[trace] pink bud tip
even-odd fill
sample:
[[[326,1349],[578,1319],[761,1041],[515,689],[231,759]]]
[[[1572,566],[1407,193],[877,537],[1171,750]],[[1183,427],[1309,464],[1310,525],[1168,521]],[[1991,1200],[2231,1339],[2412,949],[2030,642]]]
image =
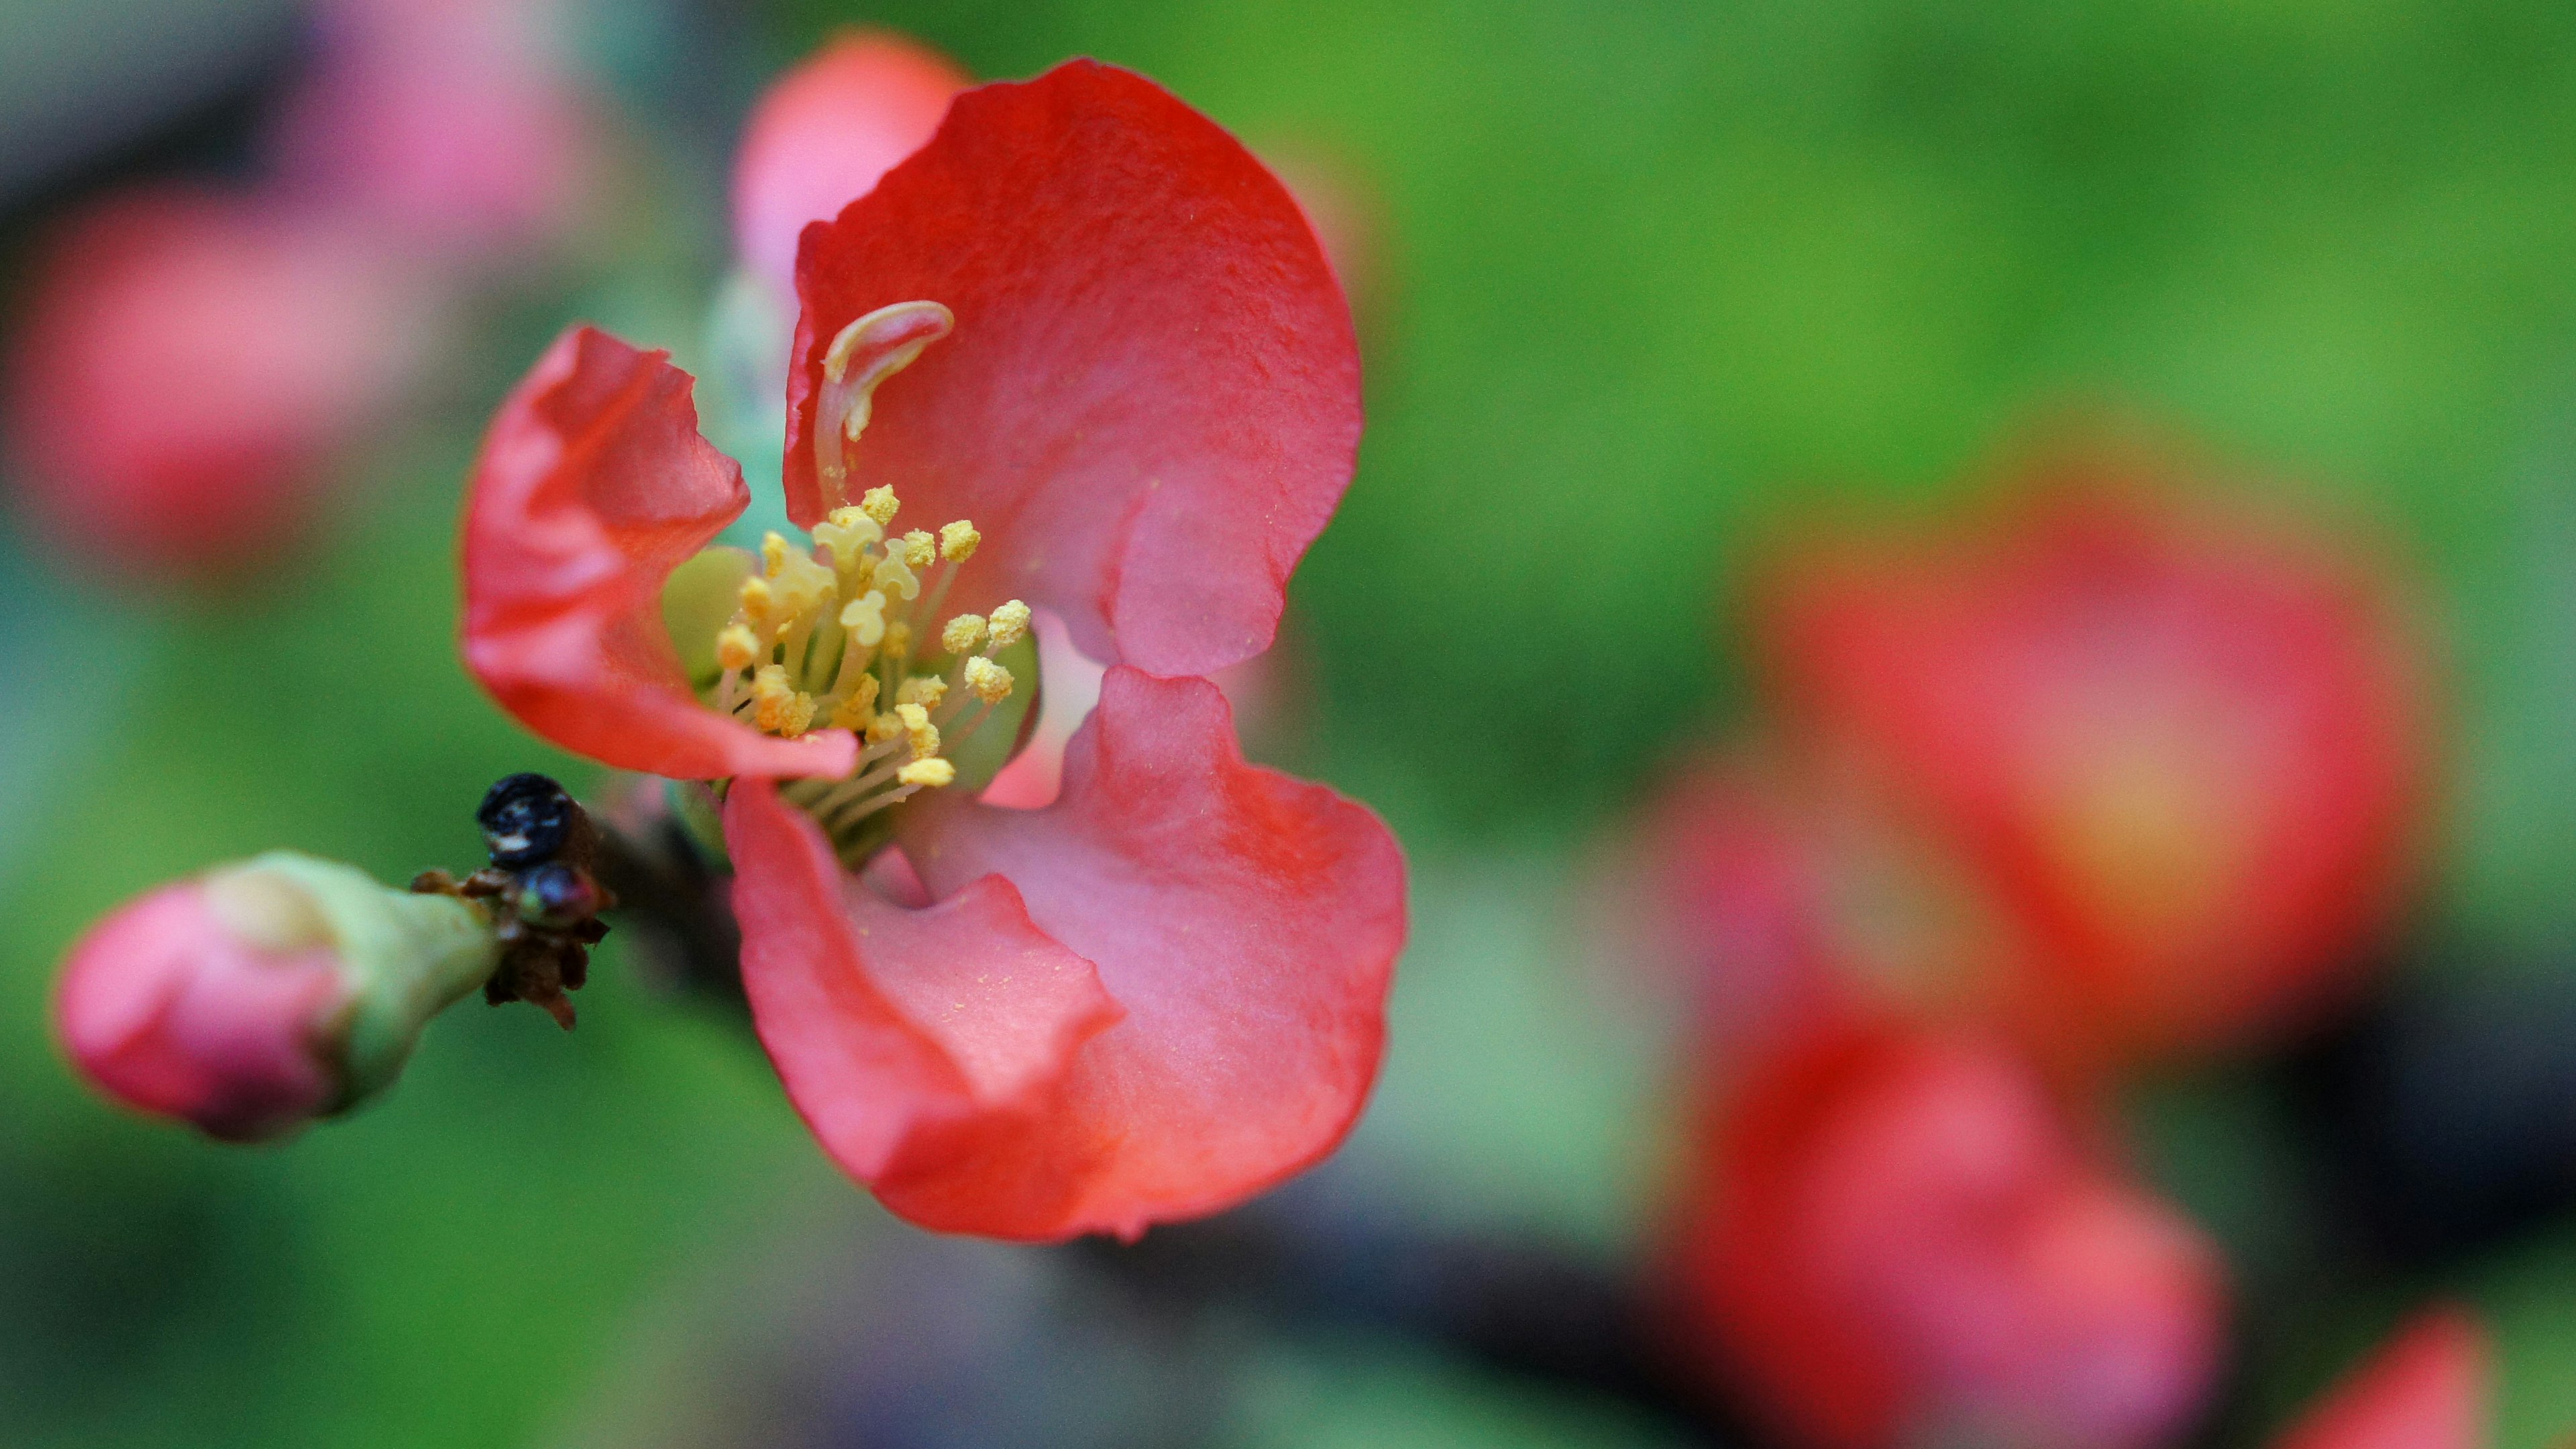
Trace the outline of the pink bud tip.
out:
[[[773,84],[761,97],[749,118],[737,157],[732,187],[738,259],[786,298],[794,297],[794,268],[799,238],[808,222],[832,219],[935,134],[953,96],[970,81],[947,59],[909,40],[885,33],[845,32]]]
[[[159,888],[123,907],[92,929],[70,954],[55,999],[56,1032],[76,1066],[101,1091],[141,1111],[183,1119],[220,1140],[247,1141],[283,1136],[334,1106],[342,1092],[337,1069],[326,1061],[320,1041],[350,996],[339,958],[327,945],[274,950],[246,941],[219,917],[203,880]]]

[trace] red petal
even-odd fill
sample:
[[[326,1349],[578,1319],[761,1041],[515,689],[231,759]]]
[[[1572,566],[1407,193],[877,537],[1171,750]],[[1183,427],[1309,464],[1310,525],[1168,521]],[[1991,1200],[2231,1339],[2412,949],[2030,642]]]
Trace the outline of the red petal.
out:
[[[807,826],[805,872],[792,889],[753,879],[777,856],[764,837],[787,832],[751,803],[731,807],[728,824],[742,878],[745,972],[762,1030],[794,1095],[838,1159],[898,1213],[931,1228],[1037,1240],[1103,1230],[1131,1236],[1148,1224],[1217,1210],[1288,1176],[1332,1150],[1357,1116],[1381,1056],[1384,998],[1404,932],[1403,865],[1393,840],[1372,814],[1324,789],[1242,763],[1222,696],[1204,680],[1157,680],[1124,668],[1109,674],[1098,712],[1068,750],[1064,796],[1046,811],[1012,811],[941,799],[907,824],[906,844],[924,883],[958,922],[942,937],[889,935],[885,905],[820,881],[829,856]],[[914,946],[959,964],[904,968],[946,981],[993,975],[996,956],[1050,958],[1090,962],[1125,1019],[1082,1042],[1052,1094],[1026,1094],[1009,1109],[940,1121],[919,1109],[920,1082],[936,1075],[907,1065],[905,1086],[813,1072],[807,1063],[881,1031],[863,1009],[833,1009],[840,1046],[780,1049],[820,1013],[786,1018],[818,988],[776,981],[863,960],[878,979],[894,972],[876,954]],[[824,1124],[848,1113],[877,1124],[848,1136],[874,1153],[847,1153]]]
[[[772,283],[782,297],[792,292],[799,236],[810,222],[835,218],[849,202],[871,190],[884,173],[932,138],[954,95],[972,82],[943,56],[900,36],[883,32],[845,31],[776,81],[762,94],[747,123],[733,172],[733,209],[737,251],[741,263]]]
[[[724,717],[696,700],[661,620],[660,591],[670,572],[713,539],[749,500],[738,466],[698,436],[689,375],[669,365],[666,352],[641,352],[595,329],[580,326],[562,335],[501,407],[471,482],[464,527],[464,654],[470,670],[506,709],[551,743],[617,767],[678,778],[846,774],[855,761],[855,743],[846,732],[825,732],[792,741],[769,737]]]
[[[957,330],[881,391],[853,461],[853,485],[897,485],[914,527],[971,517],[987,541],[958,584],[956,607],[979,611],[1013,595],[1063,614],[1084,652],[1165,675],[1200,675],[1262,651],[1274,636],[1286,579],[1347,486],[1360,428],[1358,359],[1346,303],[1296,201],[1237,141],[1148,80],[1080,60],[1027,83],[988,86],[960,95],[936,137],[830,225],[808,229],[798,262],[801,319],[789,384],[791,422],[785,481],[791,515],[808,524],[827,509],[811,456],[812,411],[825,351],[840,328],[875,308],[914,299],[944,303]]]
[[[1012,1120],[1040,1107],[1060,1083],[1077,1046],[1120,1018],[1091,965],[1035,928],[1010,882],[990,876],[935,904],[913,910],[881,898],[843,870],[815,822],[779,801],[767,781],[741,781],[729,792],[725,831],[737,870],[733,904],[744,927],[743,976],[759,1032],[799,1110],[837,1163],[862,1180],[877,1181],[931,1143]]]
[[[2405,1333],[2344,1380],[2279,1441],[2276,1449],[2483,1449],[2488,1443],[2489,1366],[2486,1333],[2475,1319],[2461,1310],[2438,1310],[2419,1317]]]

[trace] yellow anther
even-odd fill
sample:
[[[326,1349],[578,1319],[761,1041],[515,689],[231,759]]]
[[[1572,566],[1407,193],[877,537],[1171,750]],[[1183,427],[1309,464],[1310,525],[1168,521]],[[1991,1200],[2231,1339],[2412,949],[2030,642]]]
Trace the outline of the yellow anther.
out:
[[[882,592],[872,590],[844,606],[839,615],[839,622],[856,644],[862,647],[874,647],[882,640],[888,628],[884,614],[886,599]]]
[[[989,620],[989,648],[996,651],[1010,647],[1026,634],[1030,623],[1031,611],[1028,605],[1017,599],[1012,599],[995,608]]]
[[[886,652],[896,655],[903,655],[909,651],[913,633],[908,623],[898,620],[887,624],[884,646]]]
[[[763,731],[792,737],[804,733],[816,711],[816,701],[790,684],[784,666],[773,664],[762,667],[756,672],[751,692],[754,705],[754,725]]]
[[[872,744],[881,744],[902,736],[905,732],[903,725],[893,713],[881,713],[874,716],[865,727],[866,739]]]
[[[938,709],[949,687],[944,678],[932,676],[912,676],[902,681],[897,692],[898,703],[921,705],[926,710]]]
[[[732,624],[719,631],[716,641],[716,657],[720,666],[729,673],[750,667],[758,656],[758,639],[751,629],[739,624]]]
[[[874,706],[880,691],[879,681],[874,674],[860,676],[851,694],[836,705],[830,719],[831,727],[864,731],[869,729],[877,717]]]
[[[937,556],[937,549],[932,535],[926,531],[914,530],[902,536],[906,561],[913,569],[925,569],[931,565]]]
[[[908,763],[897,772],[897,779],[902,785],[920,787],[943,787],[953,783],[956,777],[955,766],[944,758],[924,758]]]
[[[775,579],[785,570],[789,554],[789,544],[783,535],[775,531],[768,531],[764,536],[760,551],[763,562],[763,572],[766,577]]]
[[[981,656],[967,658],[964,666],[963,679],[966,686],[988,705],[998,703],[1010,695],[1014,687],[1014,678],[1007,668]]]
[[[939,729],[929,721],[926,708],[916,703],[899,703],[893,713],[900,722],[915,760],[930,758],[938,754],[941,742]]]
[[[896,515],[900,506],[892,486],[883,486],[865,491],[859,505],[860,511],[880,526],[889,525]]]
[[[918,596],[920,591],[919,582],[904,558],[890,555],[877,563],[873,578],[874,585],[890,598],[898,597],[908,602]]]
[[[968,613],[958,615],[949,620],[943,629],[941,639],[943,647],[949,654],[962,654],[974,648],[983,635],[987,623],[982,616]]]
[[[972,557],[981,540],[980,534],[970,521],[961,519],[944,525],[940,532],[940,551],[943,557],[955,562],[963,562]]]
[[[748,623],[755,628],[766,628],[774,603],[774,593],[766,579],[755,576],[744,580],[739,589],[740,606]]]

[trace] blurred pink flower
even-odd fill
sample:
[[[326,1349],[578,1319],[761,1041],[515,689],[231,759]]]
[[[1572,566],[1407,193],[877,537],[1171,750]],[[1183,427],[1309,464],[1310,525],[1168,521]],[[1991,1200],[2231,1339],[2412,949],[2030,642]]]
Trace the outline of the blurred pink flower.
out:
[[[2486,1332],[2476,1319],[2461,1309],[2438,1309],[2419,1316],[2404,1332],[2343,1380],[2276,1443],[2276,1449],[2484,1449],[2489,1444],[2490,1354]]]
[[[592,99],[565,61],[559,5],[478,0],[336,0],[322,8],[316,70],[290,100],[271,139],[281,185],[301,198],[371,219],[385,228],[386,243],[456,260],[520,256],[561,238],[575,223],[598,181],[602,129]]]
[[[356,439],[417,376],[430,351],[436,294],[362,230],[327,212],[171,188],[121,194],[64,223],[36,257],[32,300],[7,363],[7,411],[24,500],[46,528],[89,558],[136,570],[224,573],[274,552],[306,522],[326,455]]]
[[[1675,1285],[1709,1371],[1733,1382],[1783,1431],[1818,1449],[1884,1449],[1925,1442],[2001,1442],[2033,1449],[2134,1449],[2160,1442],[2200,1407],[2217,1367],[2226,1308],[2217,1254],[2176,1211],[2084,1158],[2035,1078],[1978,1038],[1849,1021],[1767,1050],[1718,1105],[1673,1222]]]
[[[102,921],[73,949],[57,991],[55,1013],[58,1035],[78,1068],[106,1093],[142,1111],[185,1119],[218,1139],[249,1141],[283,1135],[331,1108],[343,1087],[323,1041],[330,1022],[345,1014],[353,992],[337,952],[323,944],[277,950],[254,942],[220,911],[203,880],[155,890]]]
[[[871,190],[883,174],[925,144],[938,128],[951,99],[972,80],[943,56],[904,37],[880,31],[846,30],[770,85],[753,109],[739,146],[733,176],[733,206],[737,257],[781,299],[794,298],[797,243],[807,223],[836,218],[847,204]]]

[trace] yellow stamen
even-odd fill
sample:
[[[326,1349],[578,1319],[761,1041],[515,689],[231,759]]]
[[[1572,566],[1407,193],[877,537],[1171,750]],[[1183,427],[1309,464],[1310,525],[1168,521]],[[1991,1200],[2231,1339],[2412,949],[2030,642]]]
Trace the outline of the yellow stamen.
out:
[[[844,606],[838,617],[840,623],[857,645],[872,648],[883,640],[888,627],[885,615],[886,596],[881,592],[873,590]]]
[[[944,525],[940,534],[940,549],[942,556],[951,561],[961,563],[971,558],[981,541],[981,535],[970,521],[961,519]]]
[[[907,602],[919,597],[920,583],[904,558],[889,556],[876,563],[874,574],[874,586],[890,597],[898,597]]]
[[[866,726],[866,738],[870,744],[881,744],[892,741],[905,733],[904,725],[893,713],[882,713],[874,716]]]
[[[896,777],[901,785],[917,787],[942,787],[952,784],[956,777],[956,769],[950,761],[940,758],[924,758],[908,763],[899,770]]]
[[[774,603],[774,593],[768,582],[759,576],[744,579],[739,591],[741,609],[748,623],[755,629],[766,629]]]
[[[914,530],[903,536],[905,562],[912,568],[918,570],[928,568],[938,555],[932,535],[926,531]]]
[[[897,704],[894,715],[901,723],[908,744],[916,760],[937,756],[940,746],[940,731],[929,720],[926,708],[916,703]]]
[[[986,621],[982,616],[969,613],[958,615],[949,620],[942,630],[942,646],[949,654],[963,654],[974,648],[984,633]]]
[[[914,676],[904,680],[898,688],[897,697],[899,704],[918,704],[926,710],[936,710],[946,695],[948,685],[945,679],[932,676]]]
[[[1015,682],[1009,670],[986,657],[976,656],[965,660],[963,678],[967,688],[989,705],[996,704],[1011,695]]]
[[[892,486],[881,486],[866,491],[859,506],[862,513],[881,527],[889,525],[898,512],[900,506]]]
[[[830,727],[863,731],[869,731],[877,718],[874,707],[880,692],[879,680],[872,673],[860,676],[850,695],[837,704],[830,719]]]
[[[719,631],[716,643],[716,657],[721,668],[728,671],[737,671],[751,667],[758,654],[758,640],[752,630],[740,624],[731,624]]]
[[[1009,647],[1025,635],[1030,625],[1031,611],[1028,605],[1017,599],[1012,599],[995,608],[989,620],[988,650],[997,652]]]
[[[766,577],[775,579],[784,571],[787,561],[789,545],[783,535],[775,531],[768,531],[764,536],[760,551],[763,562],[763,572]]]

